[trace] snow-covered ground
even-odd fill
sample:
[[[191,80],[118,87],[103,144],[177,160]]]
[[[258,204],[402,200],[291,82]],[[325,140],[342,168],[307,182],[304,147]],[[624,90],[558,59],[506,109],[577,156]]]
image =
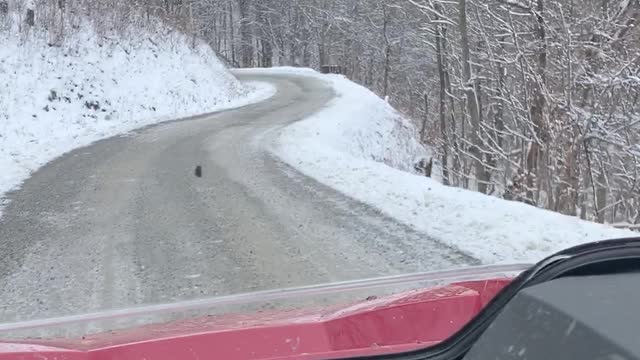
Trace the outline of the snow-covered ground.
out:
[[[231,75],[209,47],[203,45],[191,48],[188,40],[176,32],[160,31],[161,37],[142,30],[131,31],[130,36],[114,39],[98,36],[87,26],[80,32],[69,36],[61,46],[48,46],[46,36],[38,33],[31,34],[26,40],[23,35],[9,35],[12,31],[0,33],[0,137],[0,199],[4,192],[16,187],[33,171],[54,158],[73,149],[103,138],[127,132],[133,129],[166,120],[241,106],[270,97],[276,92],[271,85],[260,83],[244,85]]]
[[[590,222],[533,207],[522,203],[512,202],[466,190],[445,186],[429,178],[412,173],[414,163],[428,153],[417,141],[417,133],[414,127],[388,104],[368,90],[338,75],[322,75],[307,69],[278,68],[261,71],[276,73],[297,73],[320,78],[331,84],[338,96],[323,110],[311,117],[285,128],[273,149],[281,158],[304,173],[350,196],[370,205],[426,234],[424,241],[436,240],[456,248],[486,263],[521,261],[535,262],[555,252],[577,244],[611,238],[635,236],[633,232]]]

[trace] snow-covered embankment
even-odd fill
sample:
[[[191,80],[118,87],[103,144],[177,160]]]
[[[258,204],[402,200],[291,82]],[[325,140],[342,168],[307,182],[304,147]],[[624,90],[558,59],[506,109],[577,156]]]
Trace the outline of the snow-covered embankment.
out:
[[[436,240],[456,248],[486,263],[521,261],[535,262],[555,252],[577,244],[611,238],[634,236],[633,232],[613,228],[526,205],[443,185],[431,179],[411,172],[416,161],[428,153],[418,142],[416,129],[388,104],[368,90],[338,75],[324,75],[308,70],[281,68],[266,71],[284,73],[298,73],[323,79],[333,87],[337,95],[328,107],[311,117],[286,128],[281,135],[274,150],[284,160],[306,174],[352,197],[370,205],[426,234],[424,241]]]
[[[59,46],[48,46],[46,35],[35,32],[27,36],[0,32],[0,145],[0,199],[4,192],[16,187],[35,170],[49,161],[75,148],[89,144],[94,141],[158,122],[240,106],[270,97],[276,91],[273,87],[262,83],[242,84],[232,76],[210,48],[204,45],[190,48],[188,39],[176,32],[160,31],[161,37],[142,30],[130,31],[131,35],[115,39],[97,36],[88,24],[82,31],[71,35]]]

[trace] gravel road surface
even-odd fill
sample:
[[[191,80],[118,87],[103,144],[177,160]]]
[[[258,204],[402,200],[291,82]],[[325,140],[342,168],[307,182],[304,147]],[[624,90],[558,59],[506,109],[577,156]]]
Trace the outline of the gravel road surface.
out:
[[[0,322],[23,320],[219,295],[452,267],[475,261],[434,241],[425,248],[423,239],[428,235],[415,232],[376,211],[306,177],[271,155],[268,149],[283,126],[301,119],[326,105],[334,94],[323,82],[299,76],[241,76],[242,80],[267,81],[277,86],[278,93],[267,101],[239,109],[148,127],[127,135],[104,140],[69,153],[37,171],[19,190],[8,195],[9,202],[0,221]],[[202,178],[195,177],[194,170],[199,164],[202,168]]]

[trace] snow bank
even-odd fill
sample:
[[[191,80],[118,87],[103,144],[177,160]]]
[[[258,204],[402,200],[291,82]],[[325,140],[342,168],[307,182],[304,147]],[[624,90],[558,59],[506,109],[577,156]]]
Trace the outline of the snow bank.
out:
[[[274,150],[281,158],[304,173],[352,197],[370,205],[426,234],[424,241],[435,240],[456,248],[486,263],[521,261],[535,262],[555,252],[574,245],[603,239],[634,236],[634,232],[621,230],[521,204],[465,190],[446,186],[426,177],[410,173],[415,160],[425,156],[428,152],[418,144],[415,129],[384,101],[368,90],[338,75],[321,75],[312,71],[283,68],[268,70],[277,73],[298,73],[322,79],[332,86],[337,96],[327,107],[311,117],[286,128],[280,136]]]
[[[322,75],[309,68],[279,67],[266,69],[240,69],[245,73],[266,73],[295,74],[316,77],[330,83],[337,95],[337,99],[332,102],[329,107],[312,118],[288,127],[282,137],[283,142],[299,145],[311,152],[318,150],[328,158],[348,156],[355,159],[360,159],[383,163],[402,171],[413,171],[414,164],[421,159],[429,156],[427,150],[420,144],[415,127],[388,104],[367,89],[338,75]]]
[[[270,85],[257,83],[245,86],[229,73],[210,48],[203,45],[192,48],[188,46],[189,41],[180,34],[164,30],[161,37],[142,31],[136,31],[125,39],[112,39],[97,36],[91,29],[72,35],[59,47],[48,47],[45,34],[32,34],[28,40],[8,33],[0,33],[0,130],[0,194],[17,186],[34,170],[61,154],[99,139],[123,133],[142,126],[176,118],[241,106],[270,97],[276,90]]]

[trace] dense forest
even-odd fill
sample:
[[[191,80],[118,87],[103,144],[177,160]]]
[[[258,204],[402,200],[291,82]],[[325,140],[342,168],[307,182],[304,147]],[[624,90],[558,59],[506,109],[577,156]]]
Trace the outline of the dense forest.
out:
[[[34,27],[48,32],[52,47],[61,42],[66,32],[77,30],[80,18],[91,19],[97,32],[106,36],[129,29],[129,25],[152,26],[159,19],[197,40],[206,41],[230,66],[245,67],[342,65],[348,77],[376,92],[417,123],[423,141],[434,151],[434,173],[443,183],[526,203],[570,215],[623,227],[640,228],[640,9],[640,0],[181,0],[0,0],[0,30],[10,21],[19,22],[23,34]],[[8,8],[16,8],[19,19],[8,17]]]

